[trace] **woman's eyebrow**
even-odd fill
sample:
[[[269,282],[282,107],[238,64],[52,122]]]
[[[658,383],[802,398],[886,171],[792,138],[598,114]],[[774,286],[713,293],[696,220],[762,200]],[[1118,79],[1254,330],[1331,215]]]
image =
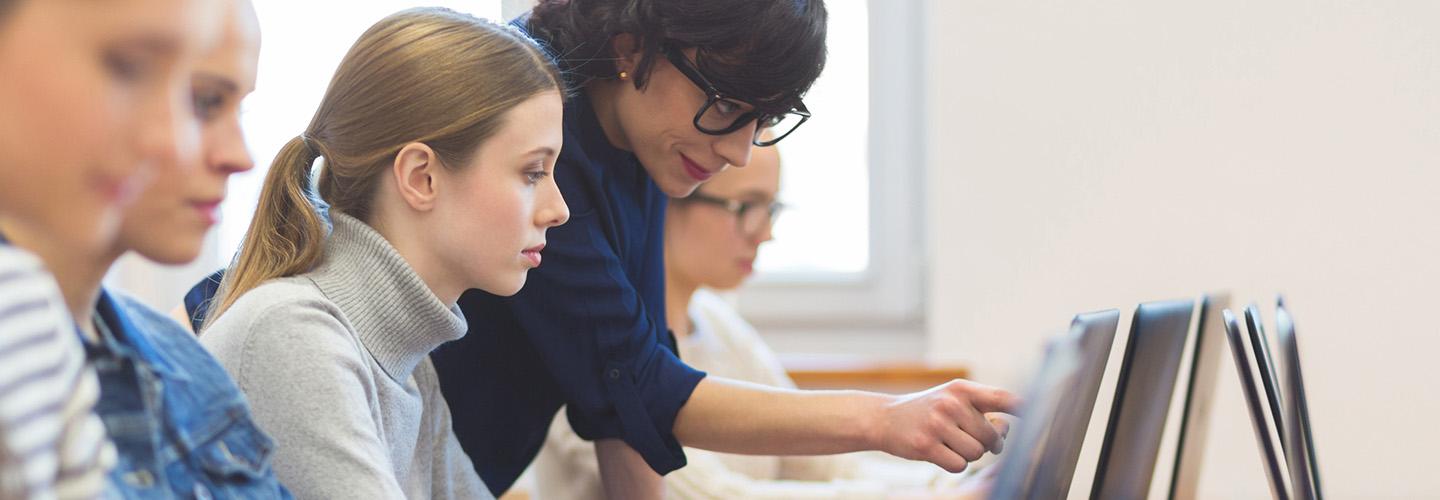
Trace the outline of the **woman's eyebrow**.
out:
[[[535,155],[552,156],[555,154],[555,150],[553,148],[546,146],[542,146],[534,149],[530,151],[525,153],[526,156]]]
[[[198,83],[220,87],[220,90],[230,93],[235,93],[239,91],[239,85],[232,79],[223,75],[202,71],[197,71],[193,78]]]
[[[758,189],[751,189],[740,193],[735,199],[744,201],[767,202],[774,201],[775,196],[765,191]]]
[[[136,50],[146,52],[159,56],[172,56],[179,53],[181,44],[177,35],[161,33],[147,33],[119,39],[114,44],[128,50]]]

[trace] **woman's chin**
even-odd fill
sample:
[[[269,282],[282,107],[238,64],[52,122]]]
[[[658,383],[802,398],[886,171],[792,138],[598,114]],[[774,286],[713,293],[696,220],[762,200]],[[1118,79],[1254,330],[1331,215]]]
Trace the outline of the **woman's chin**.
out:
[[[687,197],[695,191],[699,187],[701,183],[687,178],[685,179],[670,179],[665,182],[657,182],[658,187],[668,196],[672,198],[683,198]]]
[[[722,291],[731,290],[738,288],[743,284],[748,275],[727,277],[723,279],[716,280],[706,285],[709,288]]]
[[[198,259],[201,249],[201,244],[177,244],[166,246],[158,246],[151,248],[140,248],[134,249],[135,252],[148,260],[164,265],[176,266],[189,264]]]
[[[509,297],[515,295],[521,290],[526,282],[528,272],[520,274],[518,278],[507,280],[502,283],[495,283],[480,287],[481,290],[496,296]]]

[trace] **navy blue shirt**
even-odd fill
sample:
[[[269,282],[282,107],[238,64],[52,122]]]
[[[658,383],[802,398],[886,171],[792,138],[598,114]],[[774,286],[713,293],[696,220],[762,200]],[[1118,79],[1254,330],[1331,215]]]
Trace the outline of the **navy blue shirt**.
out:
[[[527,283],[516,296],[503,298],[472,289],[459,300],[471,329],[464,338],[441,347],[432,355],[460,442],[493,492],[504,492],[537,455],[556,411],[566,404],[568,419],[579,435],[587,439],[620,438],[637,450],[652,468],[663,474],[685,465],[685,456],[672,431],[676,415],[705,374],[683,364],[674,353],[674,340],[666,326],[664,301],[663,226],[667,196],[657,187],[634,155],[610,145],[587,98],[578,95],[565,106],[564,141],[554,175],[572,215],[566,224],[549,230],[543,265],[529,272]]]
[[[537,455],[556,412],[565,404],[570,424],[585,439],[621,438],[638,452],[654,470],[663,474],[686,465],[682,449],[672,432],[675,417],[705,374],[682,363],[675,354],[674,339],[667,328],[664,303],[663,227],[667,196],[656,186],[634,155],[609,144],[587,98],[578,95],[564,106],[564,141],[554,176],[572,215],[567,223],[548,231],[543,265],[530,271],[524,288],[513,297],[500,297],[476,290],[467,291],[458,301],[471,329],[463,339],[443,346],[431,354],[458,438],[487,485],[497,496],[507,490]],[[185,304],[195,326],[204,323],[204,304],[211,299],[219,282],[218,273],[196,285],[186,297]]]

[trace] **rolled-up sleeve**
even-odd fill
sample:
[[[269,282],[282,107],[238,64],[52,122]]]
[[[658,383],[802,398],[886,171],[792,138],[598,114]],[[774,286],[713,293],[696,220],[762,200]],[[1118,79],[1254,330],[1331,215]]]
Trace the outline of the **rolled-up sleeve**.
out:
[[[669,331],[652,320],[647,307],[664,307],[645,303],[623,269],[622,262],[606,238],[604,227],[592,214],[581,213],[564,225],[550,230],[544,266],[531,271],[525,289],[508,301],[519,325],[525,330],[568,400],[567,416],[578,434],[586,439],[620,438],[637,450],[652,468],[662,474],[686,465],[684,454],[672,431],[676,415],[705,374],[684,364],[664,343]]]

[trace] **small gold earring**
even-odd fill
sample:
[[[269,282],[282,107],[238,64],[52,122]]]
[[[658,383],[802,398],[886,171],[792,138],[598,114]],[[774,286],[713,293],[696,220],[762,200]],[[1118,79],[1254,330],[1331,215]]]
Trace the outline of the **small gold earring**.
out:
[[[628,72],[624,71],[620,71],[619,74],[619,79],[624,80],[628,78]]]

